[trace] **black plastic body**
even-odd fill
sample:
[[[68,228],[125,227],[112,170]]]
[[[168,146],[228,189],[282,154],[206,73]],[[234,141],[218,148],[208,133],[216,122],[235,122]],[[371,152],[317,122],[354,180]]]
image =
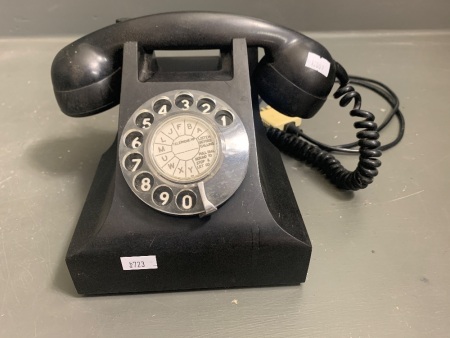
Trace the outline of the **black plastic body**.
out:
[[[136,42],[125,43],[124,49],[121,102],[118,133],[119,137],[128,118],[143,102],[156,95],[169,90],[186,89],[206,91],[224,100],[238,113],[248,133],[250,144],[250,155],[248,171],[243,183],[234,195],[214,213],[207,217],[175,217],[161,213],[151,208],[138,199],[126,184],[117,161],[117,147],[116,143],[103,155],[68,251],[66,261],[77,291],[85,295],[117,293],[282,285],[294,285],[305,281],[311,254],[311,244],[282,162],[280,154],[268,140],[259,116],[256,90],[250,86],[249,73],[257,64],[257,49],[250,49],[248,55],[245,40],[240,39],[233,42],[231,75],[229,80],[205,80],[201,72],[190,81],[164,81],[161,73],[158,81],[141,82],[138,75],[143,71],[141,61],[145,56]],[[155,255],[159,269],[131,271],[123,271],[119,257],[142,256]]]
[[[249,47],[263,47],[266,54],[255,71],[254,83],[258,90],[259,95],[276,109],[288,115],[306,118],[312,117],[324,103],[334,84],[336,67],[334,61],[327,49],[314,40],[290,29],[253,18],[219,13],[190,12],[160,14],[122,21],[94,32],[68,45],[57,54],[52,65],[52,79],[55,95],[62,111],[70,116],[79,117],[95,114],[106,110],[119,103],[121,78],[122,50],[124,43],[128,41],[138,41],[143,48],[152,50],[159,49],[200,49],[229,48],[233,38],[245,38]],[[325,75],[305,65],[310,52],[330,62],[329,72]]]

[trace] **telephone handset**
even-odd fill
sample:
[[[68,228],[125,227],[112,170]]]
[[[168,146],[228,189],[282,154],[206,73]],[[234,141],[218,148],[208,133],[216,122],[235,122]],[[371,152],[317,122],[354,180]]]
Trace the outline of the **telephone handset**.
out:
[[[266,54],[255,69],[253,78],[259,95],[273,107],[291,116],[311,117],[319,110],[333,86],[336,70],[335,63],[326,49],[315,41],[294,31],[259,20],[226,14],[200,13],[171,13],[151,16],[120,22],[79,39],[59,52],[52,65],[52,77],[56,98],[63,112],[72,117],[90,116],[108,109],[120,102],[121,66],[123,44],[127,41],[138,41],[143,49],[177,49],[228,48],[233,38],[245,38],[248,47],[263,47]],[[248,163],[248,139],[245,128],[236,112],[224,101],[210,93],[181,88],[149,98],[130,116],[121,133],[118,149],[122,172],[131,190],[148,205],[160,211],[177,215],[208,214],[214,211],[234,193],[244,178]]]
[[[109,109],[119,103],[122,54],[124,41],[138,41],[143,48],[154,50],[200,49],[229,48],[233,38],[244,38],[249,47],[264,47],[265,55],[254,72],[254,83],[260,96],[277,110],[287,115],[307,118],[311,117],[321,108],[332,88],[336,75],[336,64],[329,53],[321,44],[306,36],[287,28],[269,23],[258,19],[219,13],[186,12],[160,14],[123,21],[99,30],[79,39],[62,49],[54,59],[51,72],[55,95],[62,111],[66,114],[73,117],[89,116]]]

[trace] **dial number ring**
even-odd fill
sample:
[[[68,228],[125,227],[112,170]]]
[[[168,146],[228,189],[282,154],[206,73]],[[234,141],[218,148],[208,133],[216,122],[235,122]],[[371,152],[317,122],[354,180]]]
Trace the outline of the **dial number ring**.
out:
[[[232,196],[244,179],[247,170],[249,153],[249,143],[245,128],[238,115],[230,106],[219,98],[204,92],[193,90],[176,90],[158,95],[141,105],[131,116],[123,129],[118,151],[122,172],[127,183],[134,194],[151,207],[165,213],[177,215],[189,215],[205,213],[206,205],[217,207]],[[217,114],[225,110],[229,116],[229,123],[223,123],[223,119],[218,119]],[[209,111],[205,112],[204,102],[209,103]],[[205,193],[201,194],[198,186],[200,182]],[[140,154],[143,159],[137,166],[134,162],[141,158]]]

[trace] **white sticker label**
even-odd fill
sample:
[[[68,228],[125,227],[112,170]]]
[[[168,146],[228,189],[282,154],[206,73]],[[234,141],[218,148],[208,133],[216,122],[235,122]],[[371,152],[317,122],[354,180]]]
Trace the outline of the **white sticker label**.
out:
[[[193,116],[184,114],[168,120],[165,120],[155,132],[151,140],[150,147],[150,156],[154,159],[157,169],[167,178],[179,183],[190,183],[206,176],[213,170],[220,157],[220,147],[218,146],[217,135],[214,129],[205,121]]]
[[[152,269],[156,269],[158,268],[156,258],[156,256],[135,256],[133,257],[120,257],[120,258],[122,265],[123,270],[133,270]]]
[[[314,70],[320,73],[326,77],[328,76],[330,68],[330,62],[324,58],[323,58],[316,54],[309,51],[308,56],[305,65],[305,66]]]

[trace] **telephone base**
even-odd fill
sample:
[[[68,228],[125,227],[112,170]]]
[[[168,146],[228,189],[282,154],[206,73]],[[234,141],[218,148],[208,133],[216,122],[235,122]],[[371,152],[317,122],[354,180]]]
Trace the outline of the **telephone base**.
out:
[[[256,49],[248,50],[244,40],[233,40],[233,62],[234,76],[232,80],[207,82],[209,92],[218,96],[231,103],[245,125],[251,146],[247,173],[239,189],[216,211],[206,217],[169,215],[149,207],[135,195],[125,181],[117,155],[117,141],[102,157],[66,256],[66,262],[78,293],[85,295],[243,287],[295,285],[305,281],[312,250],[310,241],[293,193],[279,152],[267,139],[259,114],[257,93],[250,86],[249,74],[257,61]],[[151,97],[159,93],[178,88],[177,82],[139,82],[134,79],[136,72],[126,71],[136,66],[139,51],[136,44],[126,43],[124,50],[124,69],[122,79],[122,91],[119,129],[141,103],[143,97]],[[193,90],[202,90],[206,84],[201,81],[182,84]]]
[[[311,254],[311,244],[296,205],[287,199],[293,197],[285,175],[277,175],[272,163],[270,170],[271,180],[279,186],[277,191],[267,186],[268,200],[275,203],[276,221],[270,214],[265,198],[248,196],[244,208],[237,211],[225,204],[216,213],[204,218],[192,217],[184,221],[174,217],[163,227],[158,221],[136,224],[128,223],[127,216],[122,213],[128,206],[116,212],[110,208],[111,204],[112,180],[113,172],[107,172],[115,158],[115,144],[102,157],[95,178],[68,251],[66,262],[78,293],[86,295],[224,288],[296,285],[305,281]],[[143,257],[155,256],[157,269],[123,270],[120,257]],[[282,229],[281,224],[296,234],[297,238]],[[285,171],[279,158],[279,171]],[[279,153],[273,152],[272,157],[280,157]],[[129,199],[136,199],[130,192]],[[161,214],[160,218],[172,217]],[[269,160],[266,153],[265,161]]]

